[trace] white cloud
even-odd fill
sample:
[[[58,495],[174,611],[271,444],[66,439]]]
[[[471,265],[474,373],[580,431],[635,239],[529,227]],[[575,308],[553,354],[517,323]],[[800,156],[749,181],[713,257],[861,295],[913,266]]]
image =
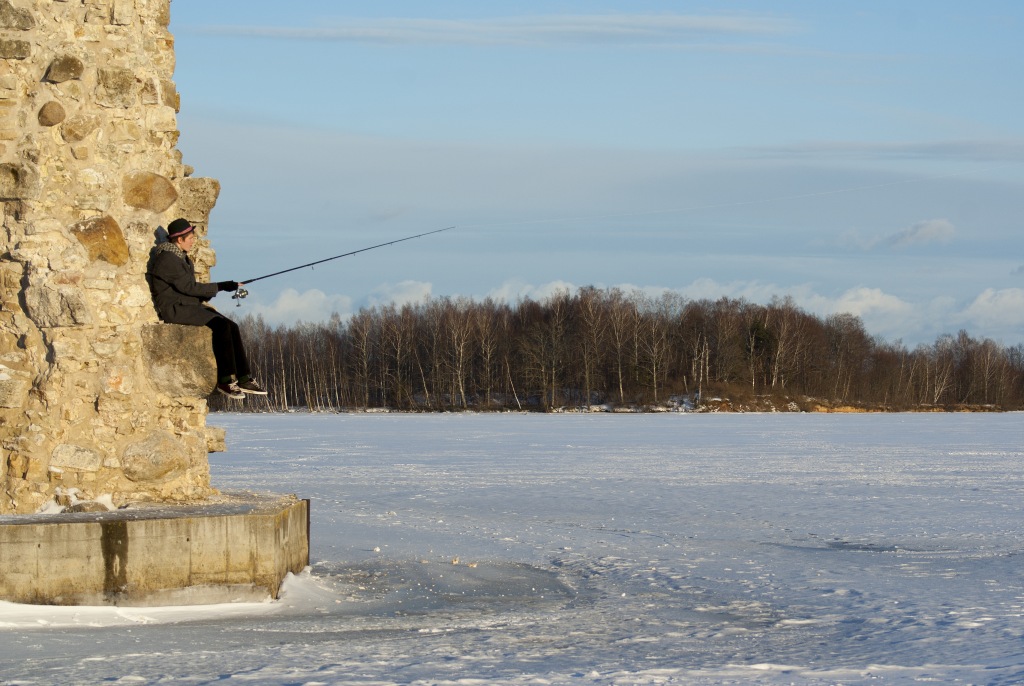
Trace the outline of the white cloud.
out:
[[[792,287],[785,288],[774,284],[755,281],[745,281],[737,280],[725,283],[721,283],[709,278],[701,278],[678,290],[686,297],[695,300],[705,299],[714,300],[724,297],[745,300],[757,303],[768,303],[773,296],[789,294],[797,299],[798,295],[796,290]]]
[[[507,45],[524,46],[575,44],[681,46],[692,45],[696,39],[721,36],[761,36],[793,33],[799,27],[792,21],[775,17],[751,15],[687,15],[667,14],[616,14],[528,16],[465,20],[413,18],[355,18],[339,19],[336,25],[305,28],[258,26],[208,26],[201,29],[205,33],[305,40],[384,44]]]
[[[374,289],[367,299],[367,305],[372,307],[380,305],[393,304],[400,306],[406,304],[413,304],[421,302],[430,297],[432,293],[432,284],[428,282],[423,282],[411,280],[407,280],[394,284],[381,284]]]
[[[875,315],[894,316],[904,318],[912,314],[913,310],[912,305],[895,296],[888,294],[877,288],[858,287],[846,291],[837,298],[830,301],[829,309],[833,312],[840,312],[853,314],[862,317]]]
[[[1020,342],[1024,323],[1024,288],[986,289],[966,307],[952,296],[940,296],[921,301],[909,301],[878,288],[860,287],[849,289],[834,297],[821,294],[804,285],[784,287],[773,284],[738,281],[720,284],[711,279],[700,279],[679,290],[687,298],[695,299],[742,298],[752,303],[767,304],[775,296],[791,296],[798,307],[821,317],[842,313],[852,314],[861,318],[868,333],[890,341],[901,340],[910,347],[920,343],[932,343],[939,335],[955,333],[962,328],[975,338],[991,338],[1009,345]]]
[[[1024,289],[1014,288],[997,290],[990,288],[984,291],[961,313],[961,317],[969,333],[975,333],[970,329],[989,330],[1011,333],[1024,327]]]
[[[920,313],[914,305],[896,296],[888,294],[877,288],[858,287],[846,291],[830,303],[829,313],[848,313],[861,317],[867,331],[874,335],[881,335],[887,338],[907,332],[918,332],[922,323]]]
[[[248,313],[262,316],[267,323],[274,325],[282,324],[293,325],[298,322],[316,323],[328,321],[333,313],[337,313],[344,318],[351,314],[353,307],[352,299],[348,296],[336,294],[329,295],[318,289],[313,289],[300,293],[296,289],[287,288],[281,292],[275,301],[269,304],[264,304],[258,301],[252,301]]]
[[[743,299],[751,303],[767,304],[775,297],[790,296],[798,307],[821,317],[843,313],[853,314],[862,320],[868,333],[891,340],[898,339],[926,340],[934,335],[926,326],[943,319],[934,309],[930,309],[931,318],[924,308],[876,288],[858,287],[847,290],[835,297],[820,294],[807,285],[784,286],[753,281],[737,281],[721,284],[711,279],[699,279],[679,290],[686,298],[714,300],[723,297]],[[945,308],[952,311],[952,303]]]
[[[561,280],[552,281],[538,286],[514,279],[505,282],[500,286],[488,292],[486,296],[500,302],[505,302],[513,304],[520,299],[528,298],[535,301],[542,301],[559,292],[567,291],[571,293],[576,293],[577,285]]]

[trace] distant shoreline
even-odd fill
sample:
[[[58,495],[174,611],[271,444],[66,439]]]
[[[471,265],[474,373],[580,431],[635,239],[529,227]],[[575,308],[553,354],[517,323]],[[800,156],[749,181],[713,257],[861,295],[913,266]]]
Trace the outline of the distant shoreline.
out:
[[[808,402],[806,406],[777,406],[770,403],[735,403],[725,400],[693,408],[653,407],[576,408],[571,407],[548,409],[457,409],[362,408],[349,407],[312,409],[307,407],[296,407],[285,410],[268,408],[222,407],[210,410],[211,414],[223,413],[298,414],[517,414],[531,415],[536,414],[745,414],[749,413],[810,414],[888,414],[987,413],[1014,413],[1023,410],[983,405],[960,405],[947,407],[923,406],[912,408],[892,408],[872,406],[858,406],[840,403],[830,404],[819,401]]]

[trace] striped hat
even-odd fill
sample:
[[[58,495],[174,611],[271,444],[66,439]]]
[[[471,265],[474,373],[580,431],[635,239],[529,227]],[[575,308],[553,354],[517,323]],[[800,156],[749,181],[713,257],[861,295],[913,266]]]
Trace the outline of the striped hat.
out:
[[[173,221],[168,225],[167,230],[168,238],[172,239],[184,236],[193,231],[194,231],[194,228],[186,219],[180,218]]]

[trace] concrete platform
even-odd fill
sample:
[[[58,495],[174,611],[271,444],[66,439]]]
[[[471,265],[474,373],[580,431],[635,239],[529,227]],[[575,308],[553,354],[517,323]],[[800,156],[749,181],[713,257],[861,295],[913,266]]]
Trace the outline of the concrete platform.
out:
[[[0,516],[0,600],[23,603],[69,605],[178,605],[276,598],[286,573],[301,571],[309,562],[309,501],[273,494],[227,493],[198,505],[140,505],[110,512]]]

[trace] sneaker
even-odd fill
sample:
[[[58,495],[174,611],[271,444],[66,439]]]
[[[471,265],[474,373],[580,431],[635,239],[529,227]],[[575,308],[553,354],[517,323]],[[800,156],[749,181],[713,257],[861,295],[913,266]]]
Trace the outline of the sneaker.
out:
[[[227,383],[218,383],[216,389],[220,393],[232,399],[244,399],[245,396],[238,384],[232,381]]]
[[[243,394],[267,395],[267,391],[260,386],[255,380],[251,378],[244,381],[238,382],[236,386]]]

